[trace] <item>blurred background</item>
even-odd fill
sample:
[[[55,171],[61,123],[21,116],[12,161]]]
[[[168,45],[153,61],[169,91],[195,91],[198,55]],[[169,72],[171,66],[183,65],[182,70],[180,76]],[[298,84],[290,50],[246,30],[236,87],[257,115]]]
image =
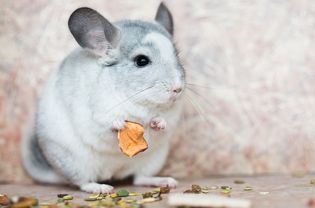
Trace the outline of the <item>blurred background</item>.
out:
[[[173,14],[175,25],[175,41],[180,51],[180,55],[187,72],[187,87],[184,98],[185,104],[184,118],[176,130],[170,155],[161,175],[171,175],[176,177],[241,174],[291,173],[297,171],[315,171],[315,1],[299,0],[197,0],[167,0],[165,2]],[[36,105],[36,100],[48,75],[77,44],[68,30],[67,21],[71,13],[80,6],[87,6],[97,10],[110,20],[133,19],[153,20],[160,0],[115,0],[64,1],[60,0],[21,0],[17,1],[3,0],[0,9],[0,154],[0,182],[29,181],[21,165],[19,147],[21,138],[28,126]]]

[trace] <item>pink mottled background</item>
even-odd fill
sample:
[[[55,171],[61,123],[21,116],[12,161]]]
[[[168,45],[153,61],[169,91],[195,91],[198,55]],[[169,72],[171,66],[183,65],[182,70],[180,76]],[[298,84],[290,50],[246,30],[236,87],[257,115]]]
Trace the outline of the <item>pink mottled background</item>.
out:
[[[165,2],[173,13],[175,22],[175,38],[181,52],[181,57],[187,71],[188,87],[185,96],[186,107],[183,120],[173,141],[173,148],[166,166],[161,174],[170,174],[177,177],[198,176],[217,174],[250,174],[301,171],[315,171],[315,21],[315,2],[311,0],[250,0],[235,1],[223,0],[170,0]],[[118,0],[63,1],[59,0],[21,0],[17,1],[3,0],[0,9],[0,165],[0,181],[22,181],[29,180],[22,169],[19,151],[20,140],[28,124],[35,107],[37,96],[50,71],[56,67],[67,53],[77,46],[67,27],[67,20],[72,11],[80,6],[88,6],[96,9],[113,21],[125,18],[151,20],[154,16],[159,0],[140,0],[136,1]]]

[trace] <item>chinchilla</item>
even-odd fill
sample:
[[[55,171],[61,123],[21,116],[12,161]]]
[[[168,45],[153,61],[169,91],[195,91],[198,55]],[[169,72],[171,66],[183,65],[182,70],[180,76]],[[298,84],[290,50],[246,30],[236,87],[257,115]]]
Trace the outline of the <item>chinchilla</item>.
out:
[[[38,182],[53,184],[65,184],[76,185],[83,191],[95,193],[107,193],[112,191],[113,187],[99,182],[114,179],[123,179],[133,175],[135,185],[169,186],[174,188],[178,182],[170,177],[154,177],[162,168],[169,152],[170,142],[180,118],[182,106],[181,96],[185,86],[185,73],[179,60],[173,40],[173,22],[171,13],[162,2],[159,7],[154,21],[150,22],[134,20],[119,21],[111,23],[95,10],[88,8],[80,8],[74,11],[70,17],[68,23],[70,31],[80,46],[66,57],[58,69],[52,72],[39,99],[32,129],[23,141],[22,146],[22,155],[25,168],[31,177]],[[123,129],[126,121],[138,122],[144,126],[148,149],[132,158],[128,158],[120,151],[117,136],[117,130]]]

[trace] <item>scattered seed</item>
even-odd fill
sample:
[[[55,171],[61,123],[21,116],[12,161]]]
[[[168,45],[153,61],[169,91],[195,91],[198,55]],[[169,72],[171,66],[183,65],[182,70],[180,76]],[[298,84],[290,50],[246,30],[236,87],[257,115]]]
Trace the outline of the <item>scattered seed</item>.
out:
[[[120,190],[116,193],[118,197],[126,197],[130,194],[129,193],[127,190],[123,189]]]
[[[135,192],[129,192],[129,196],[140,196],[142,194]]]
[[[203,193],[208,193],[212,190],[206,189],[204,189],[204,188],[200,191]]]
[[[58,194],[57,196],[58,198],[62,198],[68,195],[69,194]]]
[[[191,186],[191,189],[193,193],[200,193],[201,191],[201,187],[199,185],[195,185],[195,184]]]
[[[93,203],[98,203],[94,206],[91,207],[95,207],[101,207],[99,206],[111,207],[115,206],[115,202],[113,200],[109,194],[108,196],[104,197],[106,198],[100,201],[96,202]]]
[[[215,190],[219,189],[219,186],[215,186],[217,185],[209,187],[210,190]]]
[[[73,196],[69,195],[64,196],[62,199],[67,200],[73,200]]]
[[[127,203],[125,201],[121,200],[117,202],[117,205],[121,207],[126,207],[127,205]]]
[[[128,203],[132,203],[136,201],[135,199],[126,199],[125,201]]]
[[[148,197],[150,198],[145,198],[139,201],[141,203],[139,204],[147,203],[156,202],[154,201],[159,201],[159,199],[152,197]]]
[[[233,188],[229,186],[221,186],[221,189],[224,190],[231,190]]]
[[[139,208],[144,206],[142,204],[155,202],[163,199],[160,195],[170,193],[170,187],[160,187],[154,189],[150,192],[143,193],[143,194],[135,192],[130,192],[124,189],[119,190],[115,193],[109,194],[93,194],[84,199],[85,201],[89,202],[88,206],[81,206],[70,201],[75,198],[68,194],[58,194],[58,203],[48,204],[50,203],[42,203],[36,207],[47,208],[57,208],[59,207],[70,208],[74,207],[79,208],[87,208],[108,207],[131,208]],[[202,193],[205,194],[210,192],[214,190],[221,189],[220,192],[225,196],[229,197],[233,187],[227,186],[221,186],[202,187],[199,185],[193,184],[190,189],[185,191],[184,193],[191,193],[198,194]],[[11,201],[9,205],[13,208],[24,208],[15,204]],[[239,184],[246,183],[241,180],[234,180],[234,183]],[[251,191],[252,189],[249,185],[244,188],[245,191]],[[5,196],[0,194],[0,207],[2,205],[1,200],[3,200]],[[265,191],[266,192],[259,192],[262,196],[270,193]],[[17,202],[21,202],[21,199],[17,197],[15,201]],[[37,199],[34,204],[27,207],[38,205]],[[315,184],[315,178],[314,180],[314,186]],[[311,184],[308,185],[313,184],[311,179]],[[139,195],[140,197],[134,197]],[[140,199],[141,195],[143,199]],[[25,199],[23,202],[25,203]]]
[[[310,184],[315,185],[315,179],[311,179],[310,182]]]
[[[88,197],[90,198],[85,198],[84,201],[97,201],[97,198],[92,198]]]
[[[170,192],[170,188],[168,187],[160,187],[160,191],[158,191],[162,194],[165,194]]]
[[[154,189],[153,188],[152,193],[159,193],[161,190],[161,188],[159,187]]]
[[[252,191],[254,189],[252,187],[248,186],[247,185],[244,189],[244,191]]]
[[[220,191],[222,192],[220,193],[227,194],[228,194],[232,191],[229,189],[224,189]]]
[[[152,198],[153,197],[153,193],[151,192],[147,192],[143,194],[142,195],[143,199],[148,198]]]
[[[233,183],[238,184],[244,184],[245,182],[245,181],[237,179],[233,181],[235,182]]]

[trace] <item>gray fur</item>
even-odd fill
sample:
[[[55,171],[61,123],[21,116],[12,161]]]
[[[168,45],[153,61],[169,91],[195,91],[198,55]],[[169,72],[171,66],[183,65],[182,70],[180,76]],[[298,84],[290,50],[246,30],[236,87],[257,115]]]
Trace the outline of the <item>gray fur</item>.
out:
[[[36,166],[40,167],[42,169],[49,170],[47,171],[52,171],[52,167],[51,166],[48,162],[44,156],[40,147],[38,143],[38,139],[36,135],[33,135],[35,136],[31,139],[29,149],[30,147],[31,159],[32,163],[36,164]]]
[[[26,137],[22,139],[22,157],[24,166],[26,170],[34,180],[39,181],[37,182],[56,184],[65,184],[65,180],[62,176],[55,172],[53,168],[49,163],[45,157],[43,153],[43,149],[40,146],[38,141],[38,137],[35,133],[35,128],[33,127],[34,123],[32,123],[32,124],[26,133]]]
[[[120,38],[120,34],[118,29],[114,26],[105,18],[96,11],[89,8],[84,7],[78,9],[73,12],[69,19],[68,24],[70,30],[74,37],[82,48],[88,48],[100,55],[101,54],[106,52],[109,47],[116,47],[118,42]]]
[[[114,23],[122,32],[122,34],[126,34],[121,37],[121,51],[126,55],[130,54],[131,51],[136,47],[140,47],[141,40],[149,33],[152,32],[156,32],[161,34],[168,38],[172,41],[172,39],[171,35],[167,32],[165,28],[160,26],[160,25],[148,22],[138,20],[134,21],[131,21],[127,20],[125,21],[121,21]]]
[[[168,32],[172,35],[173,35],[173,19],[171,14],[167,7],[166,7],[164,3],[161,3],[159,7],[156,15],[155,20],[165,27]]]

